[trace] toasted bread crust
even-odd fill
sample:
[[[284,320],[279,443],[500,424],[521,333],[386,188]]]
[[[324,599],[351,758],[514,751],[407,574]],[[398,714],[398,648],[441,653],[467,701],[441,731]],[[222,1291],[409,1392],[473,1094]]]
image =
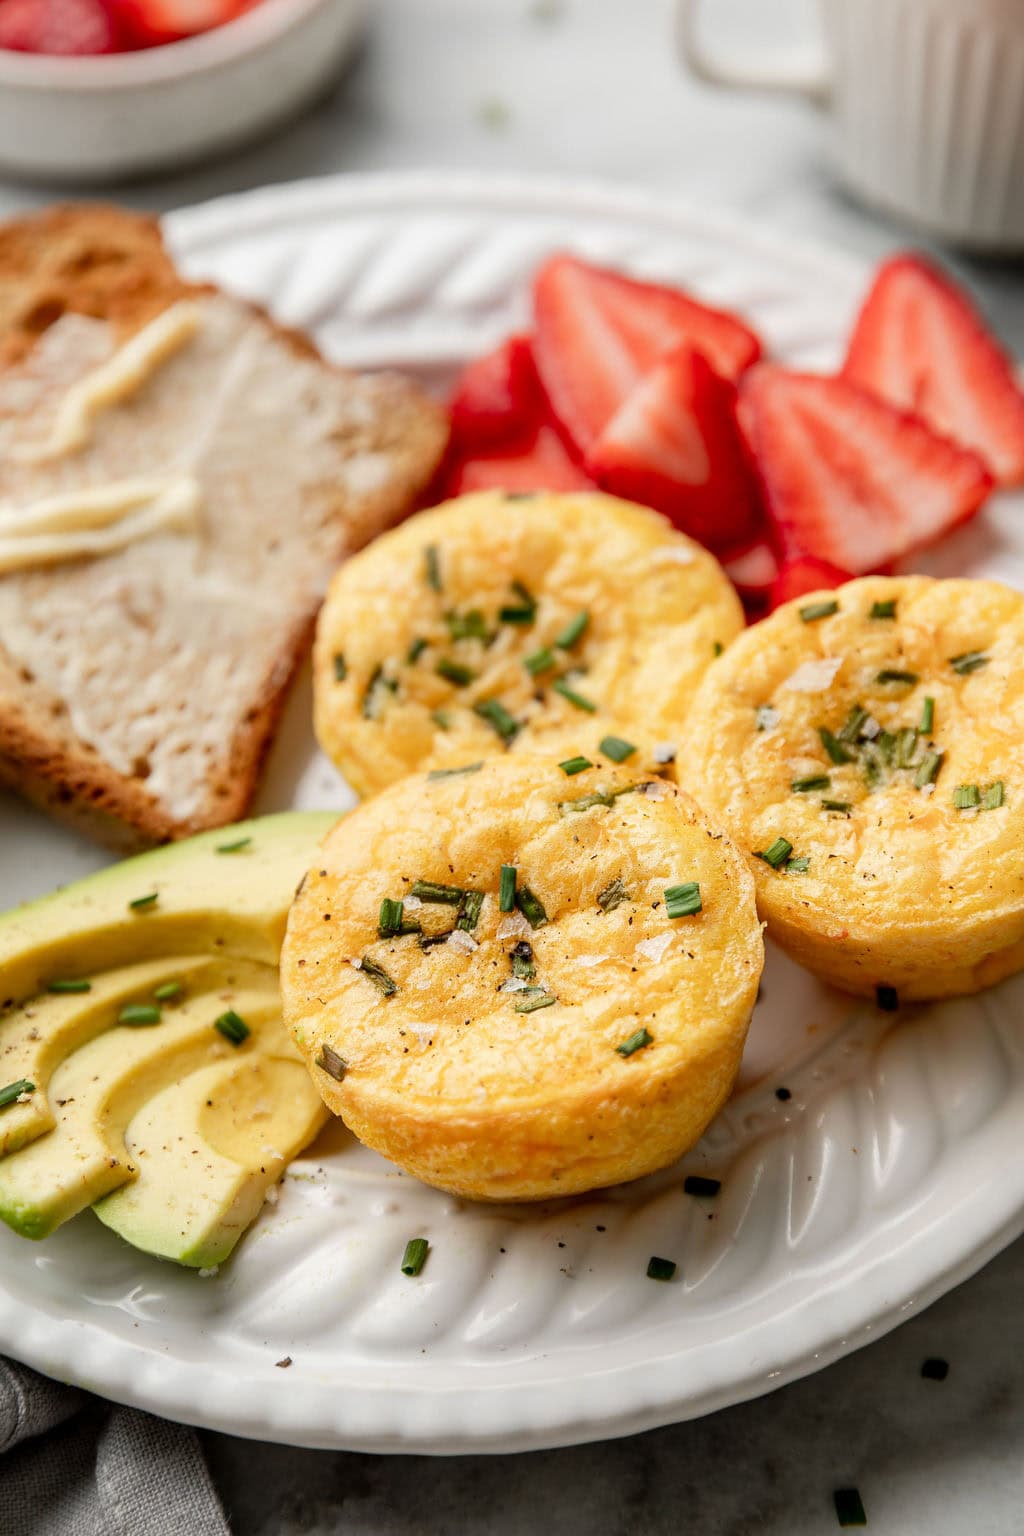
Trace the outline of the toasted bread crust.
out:
[[[126,850],[185,836],[242,818],[249,807],[294,674],[309,648],[315,610],[282,633],[280,652],[241,719],[225,719],[226,759],[210,779],[201,810],[183,821],[146,788],[145,776],[118,772],[74,732],[66,705],[7,654],[0,634],[0,784],[21,794],[53,816],[118,849]],[[173,267],[155,219],[102,205],[65,205],[0,226],[0,369],[24,359],[46,329],[67,312],[81,313],[110,323],[120,338],[128,335],[187,293],[216,293],[214,287],[187,284]],[[338,479],[337,508],[339,558],[359,548],[408,512],[436,469],[448,435],[442,412],[411,383],[396,376],[377,380],[379,410],[353,440],[339,443],[339,466],[350,452],[372,450],[389,456],[389,473],[374,496],[351,500]],[[324,360],[308,336],[280,327],[258,306],[249,306],[261,322],[297,354],[345,376]]]

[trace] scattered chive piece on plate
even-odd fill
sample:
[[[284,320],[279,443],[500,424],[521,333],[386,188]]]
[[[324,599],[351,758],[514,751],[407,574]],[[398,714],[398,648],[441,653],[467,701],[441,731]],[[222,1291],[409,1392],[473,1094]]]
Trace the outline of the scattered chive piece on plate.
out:
[[[499,617],[502,622],[527,625],[532,624],[535,618],[537,605],[536,600],[524,584],[517,580],[512,582],[512,589],[520,600],[519,605],[505,605],[499,611]]]
[[[907,670],[888,668],[878,672],[876,676],[876,682],[880,684],[899,684],[912,685],[918,683],[919,677],[917,673]]]
[[[863,726],[868,719],[868,712],[860,705],[852,706],[846,721],[837,734],[838,741],[848,744],[856,743]]]
[[[572,648],[582,636],[589,623],[590,616],[588,610],[581,610],[570,620],[556,637],[554,643],[559,649],[567,650]]]
[[[134,911],[143,911],[154,906],[158,899],[158,892],[150,892],[143,896],[132,899],[128,904],[130,909]]]
[[[512,741],[521,729],[519,724],[500,701],[496,699],[488,699],[477,702],[473,707],[476,714],[490,724],[500,738],[507,743]]]
[[[648,1278],[659,1281],[667,1282],[672,1280],[676,1274],[677,1266],[674,1261],[658,1256],[652,1256],[648,1262],[646,1273]]]
[[[233,854],[251,846],[252,840],[251,836],[246,836],[228,843],[219,845],[214,850],[219,854]]]
[[[637,747],[625,739],[610,735],[604,737],[599,744],[599,751],[614,762],[621,763],[637,752]]]
[[[867,1527],[867,1520],[860,1494],[856,1488],[842,1488],[834,1490],[833,1497],[837,1520],[840,1527]]]
[[[831,781],[829,775],[811,775],[791,781],[791,791],[802,793],[829,788]]]
[[[511,968],[514,977],[523,980],[532,980],[536,973],[536,967],[534,963],[532,946],[526,940],[520,940],[510,953]]]
[[[337,682],[342,682],[346,679],[348,674],[346,661],[344,655],[339,652],[334,654],[333,659],[333,668],[334,680]]]
[[[826,811],[845,814],[849,814],[852,809],[852,804],[848,802],[836,800],[822,800],[822,808]]]
[[[154,1025],[160,1022],[162,1017],[160,1006],[146,1004],[126,1004],[118,1012],[118,1023],[122,1025],[135,1026],[143,1026]]]
[[[47,984],[47,991],[54,994],[71,994],[86,993],[91,990],[92,984],[90,980],[84,979],[55,979]]]
[[[821,727],[818,733],[825,751],[834,764],[846,764],[854,761],[854,755],[847,748],[829,729]]]
[[[723,644],[716,639],[713,643],[713,657],[716,659],[723,654],[724,648]]]
[[[446,731],[450,729],[451,721],[450,716],[445,710],[437,709],[431,712],[431,718],[436,725],[442,730]]]
[[[653,1038],[644,1026],[614,1048],[616,1053],[623,1057],[628,1058],[651,1043]]]
[[[573,776],[593,766],[592,762],[583,756],[579,755],[572,758],[561,761],[558,765],[567,776]]]
[[[666,914],[669,920],[696,914],[702,910],[702,902],[699,882],[686,882],[664,889],[664,896],[666,904]]]
[[[778,869],[791,855],[793,845],[785,838],[780,836],[774,840],[766,850],[756,852],[755,856],[760,858],[774,869]]]
[[[516,890],[515,901],[516,906],[529,923],[532,929],[536,929],[545,925],[548,921],[546,910],[541,900],[525,885]]]
[[[465,892],[462,887],[447,885],[425,880],[416,880],[412,886],[410,894],[424,902],[459,906],[462,902]]]
[[[329,1045],[323,1042],[314,1064],[335,1080],[340,1082],[344,1079],[347,1068],[347,1061]]]
[[[452,641],[467,638],[487,639],[486,621],[482,612],[478,609],[471,609],[461,614],[453,610],[444,615]]]
[[[959,810],[977,808],[981,803],[981,794],[977,785],[973,784],[958,785],[953,792],[952,802],[955,809]]]
[[[914,779],[915,786],[922,789],[935,782],[941,767],[944,753],[940,752],[928,752],[922,759],[916,771]]]
[[[520,994],[520,1000],[515,1003],[514,1011],[518,1013],[528,1013],[551,1006],[557,1002],[557,998],[543,988],[534,988]]]
[[[517,879],[517,870],[515,866],[502,864],[500,875],[499,910],[503,913],[508,913],[514,911]]]
[[[987,810],[1001,807],[1004,803],[1005,798],[1003,781],[996,781],[984,790],[982,797],[982,808]]]
[[[947,1360],[941,1357],[928,1357],[922,1363],[920,1373],[924,1379],[939,1381],[944,1381],[949,1373],[949,1364]]]
[[[839,604],[837,600],[829,600],[803,606],[799,610],[799,616],[804,623],[813,622],[831,616],[839,611]]]
[[[533,677],[555,665],[556,660],[553,650],[549,647],[542,647],[525,658],[523,664]]]
[[[881,984],[876,987],[876,1006],[883,1011],[897,1011],[899,1007],[899,999],[897,990],[892,986]]]
[[[428,1255],[430,1245],[427,1239],[419,1237],[408,1240],[406,1245],[401,1263],[401,1270],[404,1275],[415,1277],[421,1273]]]
[[[624,795],[636,792],[641,787],[636,785],[628,785],[609,790],[599,790],[589,793],[574,800],[559,802],[562,813],[579,813],[598,806],[609,808],[613,806],[616,799]]]
[[[158,986],[154,991],[153,995],[155,1000],[161,1003],[178,1001],[184,994],[184,986],[180,981],[171,980]]]
[[[30,1094],[35,1091],[35,1084],[27,1079],[22,1079],[9,1083],[0,1089],[0,1109],[5,1108],[18,1101],[23,1094]]]
[[[565,678],[557,678],[552,685],[553,689],[563,697],[576,708],[589,713],[595,713],[598,707],[594,702],[577,692]]]
[[[467,890],[464,895],[456,922],[456,928],[465,932],[472,932],[476,927],[480,917],[484,900],[484,893],[476,890]]]
[[[427,647],[428,643],[424,638],[420,637],[414,639],[411,643],[407,655],[407,662],[412,665],[417,661],[419,657]]]
[[[625,901],[629,899],[627,888],[620,877],[616,877],[597,897],[597,904],[605,913],[614,910]]]
[[[869,612],[869,619],[891,619],[896,617],[897,599],[874,601]]]
[[[917,750],[918,732],[915,727],[903,727],[897,733],[896,737],[895,760],[897,768],[911,768]]]
[[[239,1045],[249,1036],[251,1032],[247,1024],[235,1010],[229,1009],[214,1021],[214,1028],[235,1046]]]
[[[685,1193],[699,1197],[712,1198],[717,1196],[721,1188],[721,1181],[703,1176],[695,1175],[690,1175],[685,1178],[683,1187]]]
[[[783,867],[783,872],[787,874],[799,874],[808,872],[810,860],[808,856],[800,856],[802,857],[788,859]]]
[[[933,697],[927,696],[923,699],[921,720],[918,728],[921,735],[930,735],[934,727],[935,701]]]
[[[402,900],[386,897],[381,900],[378,923],[378,936],[383,939],[396,936],[401,933],[403,921],[404,904]]]
[[[468,775],[479,771],[483,766],[483,760],[461,766],[431,770],[427,775],[428,781],[434,781],[456,776]]]
[[[359,971],[385,996],[393,996],[398,990],[398,985],[388,973],[378,964],[369,957],[363,955]]]
[[[969,651],[950,658],[950,664],[955,672],[961,675],[967,675],[986,666],[991,658],[983,652],[975,651]]]
[[[458,686],[465,686],[474,680],[475,674],[471,669],[446,657],[442,657],[438,662],[435,669],[438,675]]]
[[[424,548],[424,558],[425,578],[428,585],[436,592],[441,593],[443,584],[441,576],[439,552],[437,546],[431,545]]]

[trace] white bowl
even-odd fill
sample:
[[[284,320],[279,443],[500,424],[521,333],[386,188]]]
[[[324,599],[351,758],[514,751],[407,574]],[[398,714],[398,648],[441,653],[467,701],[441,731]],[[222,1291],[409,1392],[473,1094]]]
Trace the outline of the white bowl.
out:
[[[39,56],[0,50],[0,165],[20,175],[95,183],[175,166],[232,146],[286,118],[327,83],[355,41],[364,13],[364,0],[267,0],[233,22],[186,40],[138,52],[87,58]]]

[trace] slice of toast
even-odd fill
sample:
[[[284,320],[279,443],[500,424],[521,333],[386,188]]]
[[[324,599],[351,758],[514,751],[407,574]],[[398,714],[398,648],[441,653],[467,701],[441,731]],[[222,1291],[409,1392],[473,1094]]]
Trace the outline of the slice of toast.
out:
[[[184,836],[243,817],[331,571],[340,561],[408,511],[435,471],[448,432],[443,415],[414,385],[394,375],[357,376],[327,365],[306,338],[278,328],[264,313],[213,288],[188,286],[175,270],[153,220],[101,206],[70,206],[0,226],[0,510],[34,506],[47,497],[144,477],[185,474],[199,489],[198,527],[153,532],[114,552],[0,575],[0,782],[117,847],[127,848]],[[87,441],[74,451],[43,459],[30,450],[51,435],[68,391],[171,305],[186,298],[198,310],[199,328],[124,399],[95,413]]]

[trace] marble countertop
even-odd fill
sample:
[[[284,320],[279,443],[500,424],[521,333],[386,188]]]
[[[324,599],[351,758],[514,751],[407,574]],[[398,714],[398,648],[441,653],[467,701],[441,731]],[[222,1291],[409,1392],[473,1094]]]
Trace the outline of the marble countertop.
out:
[[[396,1458],[300,1451],[205,1435],[203,1440],[237,1536],[528,1536],[556,1529],[568,1536],[812,1536],[837,1529],[832,1489],[857,1485],[876,1536],[1010,1536],[1024,1520],[1024,1246],[1022,1239],[973,1279],[878,1343],[769,1397],[694,1422],[615,1442],[516,1457]],[[450,167],[595,176],[740,212],[760,224],[876,256],[913,237],[863,212],[834,185],[828,166],[826,126],[809,106],[782,99],[719,95],[681,77],[672,56],[670,0],[377,0],[365,44],[327,100],[272,139],[215,164],[115,191],[129,203],[158,210],[261,184],[336,171]],[[1024,268],[1008,263],[974,263],[946,253],[985,304],[1009,344],[1024,355]],[[807,0],[719,0],[708,8],[714,26],[766,37],[812,24]],[[51,199],[55,190],[0,182],[0,215]],[[948,1359],[950,1372],[942,1382],[921,1378],[924,1358]]]

